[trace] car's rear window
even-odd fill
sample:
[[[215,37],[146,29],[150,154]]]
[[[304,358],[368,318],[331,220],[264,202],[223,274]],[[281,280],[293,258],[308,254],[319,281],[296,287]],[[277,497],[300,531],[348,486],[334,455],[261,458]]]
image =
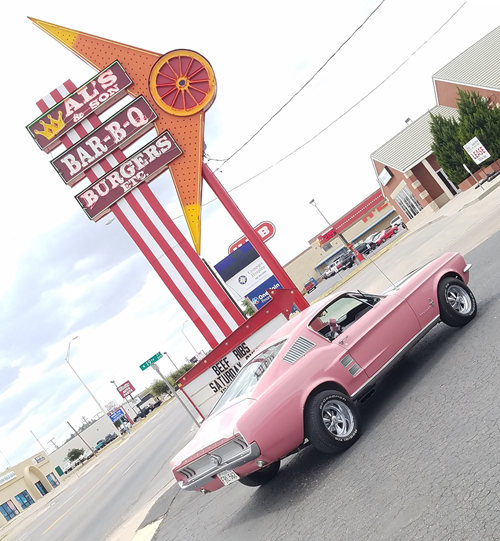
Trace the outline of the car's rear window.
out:
[[[283,346],[286,340],[282,340],[259,353],[246,364],[240,371],[236,377],[226,390],[212,411],[214,413],[220,410],[228,403],[238,397],[251,393],[271,363]]]

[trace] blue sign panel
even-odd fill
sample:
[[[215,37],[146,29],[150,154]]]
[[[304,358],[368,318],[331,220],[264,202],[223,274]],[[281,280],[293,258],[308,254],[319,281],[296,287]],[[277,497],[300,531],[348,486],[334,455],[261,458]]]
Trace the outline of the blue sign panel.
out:
[[[251,263],[260,257],[257,252],[248,241],[235,251],[216,264],[214,266],[217,271],[223,280],[226,282]]]
[[[271,296],[267,292],[267,290],[270,290],[282,288],[281,284],[278,281],[273,275],[248,294],[247,296],[259,311],[265,304],[271,300]]]
[[[112,422],[116,421],[116,420],[125,415],[124,411],[120,408],[111,413],[109,413],[109,416]]]

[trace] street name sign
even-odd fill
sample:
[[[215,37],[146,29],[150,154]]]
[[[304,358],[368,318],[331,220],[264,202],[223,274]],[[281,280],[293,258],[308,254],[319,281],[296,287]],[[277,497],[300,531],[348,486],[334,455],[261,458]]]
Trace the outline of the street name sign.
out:
[[[159,360],[163,356],[161,352],[159,352],[154,355],[154,356],[150,358],[145,362],[140,365],[140,369],[144,371],[147,368]]]

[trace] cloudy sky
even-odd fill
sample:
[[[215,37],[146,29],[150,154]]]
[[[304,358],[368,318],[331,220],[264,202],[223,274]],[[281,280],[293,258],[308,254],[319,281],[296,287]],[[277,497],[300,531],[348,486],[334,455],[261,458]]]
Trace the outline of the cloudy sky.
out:
[[[82,186],[70,189],[61,182],[44,153],[38,150],[24,128],[39,115],[35,102],[70,77],[79,86],[95,74],[86,64],[27,20],[30,16],[160,53],[180,48],[195,49],[211,61],[218,82],[217,99],[207,114],[205,137],[210,164],[252,224],[270,219],[278,231],[268,245],[283,265],[307,247],[307,241],[324,227],[323,219],[308,202],[313,198],[331,222],[377,188],[369,154],[403,128],[406,117],[416,119],[435,104],[431,76],[435,71],[500,23],[498,0],[386,1],[334,56],[336,51],[379,4],[381,0],[300,2],[296,1],[208,2],[132,2],[39,2],[23,0],[11,4],[1,32],[3,77],[2,94],[3,201],[1,219],[4,254],[0,274],[0,471],[40,450],[31,430],[50,451],[49,439],[62,443],[69,434],[67,420],[79,426],[82,417],[97,414],[98,407],[64,362],[69,342],[73,338],[69,360],[103,405],[118,397],[110,381],[130,381],[141,390],[155,379],[151,369],[142,373],[137,366],[158,351],[168,351],[177,365],[194,352],[180,332],[183,328],[197,350],[207,345],[116,220],[106,225],[107,219],[95,224],[87,219],[73,198]],[[205,188],[202,230],[202,256],[213,265],[227,254],[228,246],[242,234]],[[182,231],[187,232],[168,173],[150,185]],[[317,75],[254,139],[226,163],[217,160],[227,159],[273,116],[317,71]],[[168,374],[173,365],[162,359],[159,366]]]

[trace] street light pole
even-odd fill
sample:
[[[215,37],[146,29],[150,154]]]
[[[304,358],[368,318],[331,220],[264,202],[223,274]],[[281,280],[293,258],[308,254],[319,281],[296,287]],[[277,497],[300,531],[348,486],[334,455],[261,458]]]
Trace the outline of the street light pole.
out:
[[[309,203],[316,208],[319,213],[323,218],[330,227],[332,225],[318,207],[317,204],[313,198]],[[336,231],[335,230],[335,235],[339,237],[347,248],[349,248],[349,244],[348,242],[342,234]]]
[[[69,361],[70,349],[72,341],[79,337],[78,336],[74,336],[69,342],[65,361],[74,373],[80,382],[85,388],[94,400],[99,407],[105,417],[107,415],[104,409],[92,392],[78,374]]]
[[[182,327],[181,331],[184,336],[192,348],[195,353],[196,356],[197,354],[197,353],[196,349],[192,343],[189,339],[187,335],[185,334],[184,329],[185,324],[189,322],[187,321],[185,321],[182,326]]]
[[[168,354],[166,351],[162,353],[164,354],[162,355],[165,355],[172,364],[174,367],[177,372],[179,370],[177,366],[175,364],[172,359]]]

